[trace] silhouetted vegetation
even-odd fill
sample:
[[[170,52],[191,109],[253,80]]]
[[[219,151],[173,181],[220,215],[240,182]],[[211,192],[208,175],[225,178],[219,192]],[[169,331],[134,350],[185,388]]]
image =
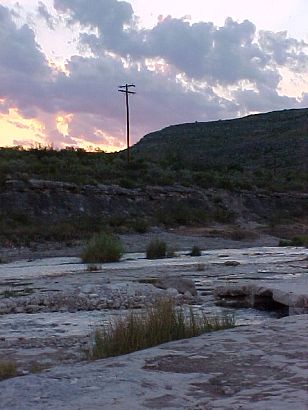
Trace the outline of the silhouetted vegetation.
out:
[[[199,122],[172,126],[145,136],[132,150],[134,157],[159,162],[164,169],[190,185],[194,184],[204,188],[216,187],[230,190],[237,189],[252,189],[259,188],[276,191],[292,190],[297,191],[307,190],[308,182],[307,164],[308,160],[307,142],[308,134],[307,122],[308,108],[299,110],[289,110],[249,116],[245,118],[225,121],[216,121],[207,123]]]
[[[265,189],[271,191],[305,191],[308,185],[307,161],[307,140],[308,136],[307,121],[308,109],[275,112],[251,116],[240,119],[202,123],[202,122],[172,126],[146,136],[131,149],[132,161],[127,165],[125,152],[108,154],[101,151],[91,152],[76,148],[68,147],[60,150],[39,146],[26,150],[21,147],[7,148],[0,148],[0,187],[9,179],[20,179],[26,182],[32,178],[71,182],[81,185],[86,184],[117,184],[126,189],[131,189],[147,185],[169,185],[180,184],[184,186],[198,186],[204,188],[221,188],[229,190],[248,189]]]
[[[226,190],[275,191],[307,191],[308,184],[307,123],[308,109],[268,113],[236,120],[186,124],[169,127],[146,136],[131,149],[131,162],[127,164],[125,152],[108,154],[101,151],[87,152],[83,149],[69,147],[59,150],[49,147],[37,146],[27,150],[19,146],[11,148],[0,148],[0,193],[18,195],[31,188],[30,198],[35,190],[31,181],[44,180],[60,182],[54,189],[62,191],[61,184],[68,183],[64,189],[77,195],[83,192],[84,185],[90,188],[87,192],[110,185],[120,185],[124,195],[132,189],[142,190],[146,185],[173,186],[200,188],[222,188]],[[204,225],[212,222],[233,223],[235,216],[223,197],[217,196],[213,198],[213,206],[207,206],[201,195],[199,201],[166,199],[153,209],[127,210],[109,210],[105,213],[81,212],[77,215],[75,210],[53,218],[49,214],[46,220],[38,220],[31,206],[35,199],[30,203],[31,213],[21,206],[20,211],[12,210],[7,206],[0,216],[0,243],[10,245],[28,245],[32,242],[49,241],[60,241],[69,244],[76,239],[88,239],[95,233],[108,230],[117,233],[135,232],[146,233],[152,224],[169,228],[184,225]],[[289,213],[282,207],[276,207],[266,216],[274,224],[278,225],[298,215]],[[242,239],[248,232],[233,232],[231,239]]]

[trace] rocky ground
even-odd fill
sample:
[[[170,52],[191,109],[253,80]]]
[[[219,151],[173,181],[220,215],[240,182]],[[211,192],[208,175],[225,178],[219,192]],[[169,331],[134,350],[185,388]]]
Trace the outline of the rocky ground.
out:
[[[242,241],[206,236],[201,232],[192,234],[188,230],[180,232],[152,232],[146,235],[122,236],[125,246],[135,252],[126,254],[120,263],[96,266],[96,271],[89,271],[89,267],[81,263],[77,256],[79,248],[70,248],[71,256],[63,256],[63,250],[52,246],[48,250],[10,249],[5,256],[13,262],[0,265],[0,360],[12,360],[16,362],[19,377],[1,382],[0,409],[43,409],[47,408],[96,409],[188,408],[195,409],[234,408],[291,408],[286,405],[293,402],[293,409],[305,409],[301,370],[304,354],[300,341],[298,350],[296,343],[304,338],[306,320],[303,315],[268,323],[270,318],[287,315],[292,304],[283,302],[297,295],[306,297],[301,307],[306,308],[308,289],[308,250],[304,248],[276,248],[277,239],[269,236]],[[172,345],[164,346],[117,359],[111,359],[90,364],[86,362],[86,353],[91,344],[94,329],[117,315],[123,315],[130,308],[141,308],[162,296],[171,296],[180,304],[188,304],[211,315],[231,312],[227,288],[232,298],[237,325],[254,324],[237,330],[220,332]],[[175,258],[151,261],[144,259],[145,244],[154,236],[160,236],[178,251]],[[277,305],[269,304],[270,312],[256,310],[259,306],[250,305],[251,295],[263,286],[263,294],[273,294],[273,288],[284,292]],[[204,249],[201,257],[191,257],[186,254],[194,244]],[[277,338],[285,338],[279,354],[279,343],[269,343],[277,328]],[[242,381],[248,362],[253,367],[246,383]],[[29,389],[29,401],[21,401],[18,393]],[[171,279],[163,289],[153,286],[166,277]],[[257,364],[259,352],[263,361],[271,360],[264,368]],[[168,370],[173,356],[179,368]],[[243,357],[240,352],[240,343],[247,343]],[[168,351],[162,363],[156,356]],[[170,389],[162,384],[170,378]],[[50,369],[36,376],[30,375],[45,369]],[[278,369],[284,374],[278,383]],[[31,386],[32,382],[38,386],[36,392]],[[225,289],[220,295],[214,289]],[[191,285],[191,280],[196,287],[197,295]],[[294,357],[289,359],[293,345]],[[263,332],[265,341],[260,345]],[[264,376],[264,386],[259,385]],[[257,398],[254,403],[249,396]]]
[[[306,410],[308,405],[307,372],[308,314],[268,322],[258,326],[242,327],[234,329],[206,334],[201,337],[174,342],[124,356],[87,363],[73,365],[61,366],[37,375],[30,375],[1,382],[0,399],[0,409],[39,410],[47,409],[56,410],[62,408],[67,410],[100,409],[134,410],[149,409],[188,409],[192,410],[237,409]]]
[[[209,249],[217,249],[232,248],[232,249],[253,247],[258,246],[277,246],[279,242],[278,237],[263,233],[262,230],[255,229],[254,224],[251,230],[248,229],[242,230],[240,226],[221,224],[212,225],[207,228],[190,228],[182,227],[175,229],[164,230],[156,227],[151,228],[149,232],[142,234],[134,234],[132,233],[119,235],[126,252],[145,252],[147,244],[154,238],[158,237],[166,242],[172,250],[190,250],[194,244],[204,250]],[[0,257],[6,262],[10,262],[15,260],[36,259],[55,257],[68,257],[79,256],[84,245],[81,241],[76,241],[69,244],[52,242],[34,243],[30,246],[26,247],[16,247],[12,246],[0,248]],[[236,240],[231,238],[238,232],[241,236]]]

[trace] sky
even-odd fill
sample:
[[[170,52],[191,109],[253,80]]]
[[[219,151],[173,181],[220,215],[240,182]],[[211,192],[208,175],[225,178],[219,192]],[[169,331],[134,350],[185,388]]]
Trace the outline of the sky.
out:
[[[119,1],[115,0],[0,0],[0,146],[34,146],[38,144],[60,148],[71,146],[92,149],[99,148],[109,152],[125,148],[126,140],[124,95],[118,92],[118,86],[127,83],[135,84],[136,95],[130,96],[131,142],[135,143],[144,135],[172,124],[233,118],[254,113],[285,109],[308,107],[308,0],[260,0],[256,2],[244,0],[191,0],[187,2],[160,0],[149,2],[142,0]]]

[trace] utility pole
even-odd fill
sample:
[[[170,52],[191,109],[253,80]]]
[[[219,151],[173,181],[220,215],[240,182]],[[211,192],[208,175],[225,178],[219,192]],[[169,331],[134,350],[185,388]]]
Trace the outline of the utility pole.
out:
[[[126,94],[126,116],[127,122],[126,120],[127,126],[127,161],[129,164],[130,158],[130,131],[129,112],[129,94],[136,94],[135,92],[131,91],[129,91],[129,88],[134,87],[136,86],[133,84],[124,84],[126,85],[119,86],[119,87],[118,91]]]

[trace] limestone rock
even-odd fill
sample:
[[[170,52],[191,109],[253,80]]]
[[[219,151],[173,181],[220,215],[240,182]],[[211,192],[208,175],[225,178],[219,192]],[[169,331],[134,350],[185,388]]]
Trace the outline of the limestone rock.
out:
[[[190,292],[192,296],[196,296],[197,292],[194,281],[192,279],[176,277],[170,277],[162,277],[158,278],[156,282],[154,284],[155,286],[161,289],[167,289],[172,288],[176,289],[179,293],[184,294],[188,291],[189,292]]]

